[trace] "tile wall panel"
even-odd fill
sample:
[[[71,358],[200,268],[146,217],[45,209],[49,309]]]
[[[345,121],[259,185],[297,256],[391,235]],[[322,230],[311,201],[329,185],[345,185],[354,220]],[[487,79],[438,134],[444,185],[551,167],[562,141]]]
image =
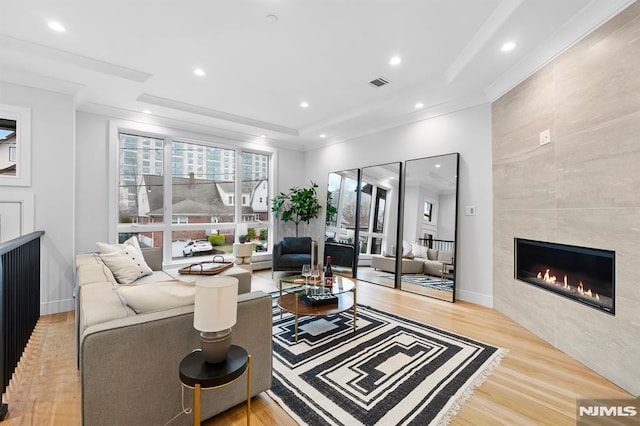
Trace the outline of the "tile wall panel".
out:
[[[549,342],[635,395],[640,395],[640,278],[640,77],[640,3],[635,3],[494,103],[492,107],[494,220],[494,307]],[[513,237],[520,237],[590,247],[616,250],[616,316],[610,315],[555,294],[515,280],[513,276]],[[538,142],[539,132],[551,128],[552,143],[541,147]]]

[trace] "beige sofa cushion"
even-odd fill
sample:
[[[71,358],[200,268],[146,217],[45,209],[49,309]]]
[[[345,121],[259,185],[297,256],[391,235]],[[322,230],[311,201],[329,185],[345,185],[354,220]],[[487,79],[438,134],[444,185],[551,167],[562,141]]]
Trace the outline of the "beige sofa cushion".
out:
[[[85,283],[79,289],[82,301],[79,305],[81,310],[80,315],[81,322],[80,329],[80,333],[85,329],[90,326],[116,319],[124,318],[136,314],[124,304],[123,304],[119,296],[114,291],[114,286],[109,282]]]
[[[77,276],[77,281],[80,286],[93,283],[108,282],[113,285],[116,284],[115,278],[107,266],[103,263],[90,263],[89,262],[78,265],[76,270]]]
[[[166,282],[150,283],[145,285],[129,286],[120,286],[115,290],[125,304],[132,308],[138,314],[171,309],[183,306],[194,304],[195,288],[195,283],[187,284],[175,280]]]
[[[448,251],[439,251],[438,254],[437,260],[444,263],[452,263],[453,261],[453,257],[452,252]]]

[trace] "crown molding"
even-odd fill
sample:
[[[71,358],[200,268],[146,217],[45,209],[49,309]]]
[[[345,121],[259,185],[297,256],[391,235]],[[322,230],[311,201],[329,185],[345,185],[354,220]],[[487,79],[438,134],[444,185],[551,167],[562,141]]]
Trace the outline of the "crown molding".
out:
[[[4,48],[31,55],[63,63],[77,67],[117,77],[136,82],[142,83],[148,80],[152,75],[147,73],[135,70],[92,58],[53,48],[39,44],[11,37],[4,34],[0,34],[0,45]]]
[[[191,113],[214,118],[271,131],[292,136],[298,136],[300,132],[296,129],[237,115],[195,105],[177,101],[145,93],[138,96],[137,101]]]

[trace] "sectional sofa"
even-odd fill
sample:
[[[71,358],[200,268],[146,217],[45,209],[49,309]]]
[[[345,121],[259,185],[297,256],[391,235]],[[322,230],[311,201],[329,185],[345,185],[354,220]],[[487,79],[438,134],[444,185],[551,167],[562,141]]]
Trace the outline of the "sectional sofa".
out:
[[[81,254],[76,256],[76,325],[82,400],[82,422],[86,425],[164,425],[182,411],[184,395],[184,407],[192,407],[192,390],[183,388],[179,380],[179,363],[187,354],[200,347],[199,332],[193,328],[193,300],[186,283],[174,280],[175,274],[161,271],[158,252],[143,249],[144,256],[153,272],[126,286],[121,285],[98,254]],[[223,273],[239,278],[237,322],[233,329],[232,343],[243,346],[252,356],[252,396],[270,388],[272,377],[272,302],[270,296],[261,291],[251,292],[251,276],[245,269],[234,267]],[[242,379],[227,387],[202,393],[201,418],[206,419],[246,400],[246,380]],[[181,414],[170,425],[187,425],[192,423],[191,415]],[[158,303],[155,293],[159,287],[172,297],[159,298],[161,307],[152,305]]]
[[[453,268],[453,253],[450,251],[430,249],[419,245],[413,244],[411,250],[405,252],[401,260],[401,270],[403,274],[422,274],[440,277],[444,274],[449,274]],[[393,256],[371,255],[371,267],[378,270],[395,273],[396,265],[396,258]]]

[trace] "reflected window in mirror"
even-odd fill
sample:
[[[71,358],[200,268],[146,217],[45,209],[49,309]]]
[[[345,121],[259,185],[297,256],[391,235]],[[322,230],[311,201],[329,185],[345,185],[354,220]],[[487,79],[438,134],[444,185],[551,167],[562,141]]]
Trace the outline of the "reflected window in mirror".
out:
[[[400,183],[401,163],[390,163],[367,167],[361,169],[359,232],[358,238],[359,244],[358,279],[364,281],[394,288],[396,284],[395,265],[395,254],[397,242],[399,219]]]
[[[433,205],[431,202],[425,201],[424,204],[424,210],[423,221],[427,222],[431,222],[432,216]]]
[[[331,256],[331,261],[334,273],[349,276],[354,276],[355,248],[357,219],[358,211],[357,204],[359,173],[359,169],[354,169],[329,173],[327,184],[327,205],[323,262],[327,256]]]
[[[403,225],[402,241],[404,246],[412,248],[401,261],[400,288],[404,290],[448,301],[454,301],[455,287],[457,224],[457,194],[459,153],[405,161]]]

